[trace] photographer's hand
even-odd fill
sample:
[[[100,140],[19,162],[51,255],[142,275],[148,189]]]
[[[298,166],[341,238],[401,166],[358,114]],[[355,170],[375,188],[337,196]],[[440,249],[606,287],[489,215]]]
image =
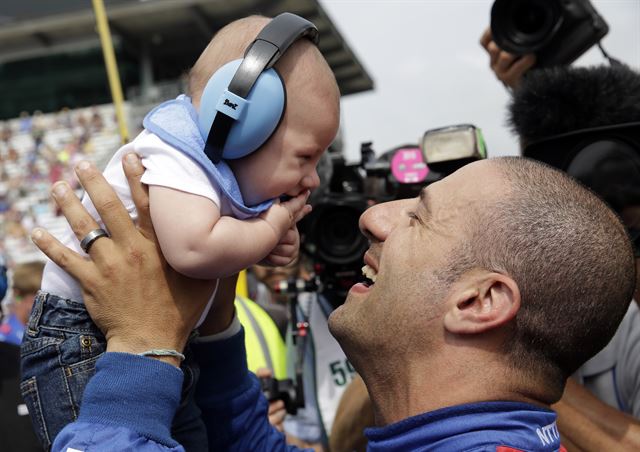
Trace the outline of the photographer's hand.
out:
[[[480,43],[490,56],[490,67],[498,79],[506,86],[512,89],[518,85],[524,73],[534,66],[536,59],[535,54],[530,54],[519,57],[508,52],[501,50],[493,40],[491,29],[487,28],[481,37]]]
[[[85,304],[92,318],[107,338],[107,351],[138,353],[152,349],[167,349],[182,350],[214,287],[215,281],[196,280],[181,275],[168,266],[157,243],[149,213],[149,201],[146,187],[139,181],[145,169],[136,154],[128,154],[123,165],[138,213],[138,228],[134,224],[112,188],[96,168],[84,161],[76,168],[77,176],[93,202],[111,236],[97,239],[89,249],[90,261],[67,248],[46,231],[37,228],[32,235],[34,242],[49,258],[78,280],[83,289]],[[90,231],[99,227],[65,182],[60,182],[53,186],[53,197],[80,241]],[[175,365],[180,365],[176,358],[166,357],[161,359]]]

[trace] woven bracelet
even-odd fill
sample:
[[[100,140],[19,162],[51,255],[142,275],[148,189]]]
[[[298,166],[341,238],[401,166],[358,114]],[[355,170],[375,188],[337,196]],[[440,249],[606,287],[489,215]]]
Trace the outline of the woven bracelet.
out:
[[[185,361],[185,356],[181,353],[175,350],[169,349],[153,349],[137,354],[140,356],[162,356],[175,357],[180,359],[180,361]]]

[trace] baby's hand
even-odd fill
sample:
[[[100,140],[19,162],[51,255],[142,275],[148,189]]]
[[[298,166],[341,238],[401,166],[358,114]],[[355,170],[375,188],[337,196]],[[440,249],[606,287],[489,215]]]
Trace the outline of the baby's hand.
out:
[[[310,193],[308,191],[284,202],[276,201],[273,206],[262,215],[262,218],[272,226],[277,235],[280,227],[286,226],[282,234],[279,234],[279,239],[276,245],[266,258],[259,262],[259,265],[268,266],[286,266],[297,258],[300,241],[299,233],[295,224],[311,211],[311,206],[305,204]]]
[[[295,224],[285,233],[285,234],[276,246],[267,257],[258,263],[258,265],[266,266],[279,267],[288,265],[296,259],[298,254],[300,241],[299,233]]]
[[[292,227],[300,220],[311,211],[311,206],[306,204],[306,200],[308,199],[310,192],[306,191],[291,199],[283,202],[276,200],[272,206],[266,211],[261,214],[260,218],[267,222],[273,229],[280,242]]]

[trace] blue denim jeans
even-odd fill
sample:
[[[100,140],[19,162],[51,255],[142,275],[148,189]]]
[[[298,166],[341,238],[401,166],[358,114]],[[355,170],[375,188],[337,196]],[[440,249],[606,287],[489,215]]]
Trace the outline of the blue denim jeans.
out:
[[[21,391],[31,417],[36,434],[45,450],[49,450],[54,439],[64,426],[76,420],[78,416],[85,387],[95,372],[96,361],[106,350],[106,339],[91,319],[83,303],[61,298],[55,295],[39,292],[36,296],[21,347],[21,368],[22,376]],[[189,451],[208,451],[206,431],[194,399],[196,383],[199,375],[199,370],[187,346],[182,367],[184,374],[181,403],[173,420],[172,436]]]

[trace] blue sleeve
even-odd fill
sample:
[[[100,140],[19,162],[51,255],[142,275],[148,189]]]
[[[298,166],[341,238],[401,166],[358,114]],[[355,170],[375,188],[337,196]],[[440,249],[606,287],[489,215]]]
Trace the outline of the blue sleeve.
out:
[[[78,420],[66,426],[55,439],[51,451],[63,451],[74,450],[88,452],[123,450],[158,451],[185,451],[172,437],[170,431],[172,420],[180,402],[183,374],[179,369],[160,361],[131,354],[110,352],[104,354],[97,362],[95,375],[89,382],[85,390]]]
[[[285,436],[270,425],[268,421],[268,404],[260,389],[260,385],[254,374],[248,371],[244,339],[244,329],[237,334],[225,340],[195,343],[193,349],[201,371],[196,393],[196,401],[202,412],[203,420],[206,426],[210,446],[221,451],[293,451],[299,449],[286,445]]]

